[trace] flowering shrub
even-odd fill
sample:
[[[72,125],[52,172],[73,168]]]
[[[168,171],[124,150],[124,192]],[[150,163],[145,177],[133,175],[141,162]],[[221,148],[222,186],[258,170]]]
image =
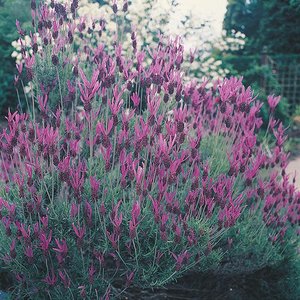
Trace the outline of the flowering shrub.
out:
[[[136,0],[130,8],[130,13],[124,16],[123,7],[119,4],[120,8],[115,15],[113,12],[112,6],[108,4],[100,5],[89,0],[81,0],[78,4],[76,25],[80,25],[80,20],[85,19],[85,27],[94,27],[93,32],[86,30],[79,32],[75,29],[74,40],[75,47],[81,46],[82,40],[78,35],[87,37],[89,46],[94,46],[100,43],[105,43],[107,52],[114,51],[113,45],[117,35],[118,40],[122,45],[123,51],[130,52],[132,48],[131,35],[131,27],[134,28],[136,39],[140,42],[136,45],[138,52],[148,46],[155,48],[160,35],[171,36],[176,34],[180,35],[184,42],[188,43],[191,50],[183,52],[185,59],[180,67],[185,70],[190,70],[184,74],[190,77],[196,75],[198,78],[203,76],[216,79],[224,77],[229,71],[221,68],[222,60],[217,60],[210,54],[211,50],[211,44],[215,45],[216,41],[207,33],[209,25],[208,21],[203,21],[201,27],[196,27],[199,22],[199,16],[194,14],[187,16],[181,16],[182,19],[177,20],[176,27],[170,20],[170,14],[174,15],[176,8],[175,2],[172,4],[168,1]],[[16,58],[18,65],[22,60],[22,46],[31,54],[33,50],[31,38],[27,33],[24,38],[12,42],[14,50],[11,55]],[[36,49],[39,49],[43,43],[37,31],[34,35]],[[26,93],[30,93],[31,89],[30,84],[25,87]],[[93,22],[91,18],[98,19],[102,19],[102,22]],[[64,4],[65,0],[55,2]],[[147,64],[149,62],[148,56],[146,57]],[[192,65],[188,60],[193,59]],[[50,0],[45,3],[50,4]]]
[[[247,268],[251,257],[255,257],[254,269],[283,260],[297,242],[295,226],[299,225],[299,195],[285,173],[288,155],[282,150],[285,138],[282,124],[271,118],[268,133],[273,136],[274,144],[271,148],[259,142],[257,135],[262,125],[260,114],[261,103],[254,98],[250,89],[243,86],[240,80],[233,78],[213,83],[210,89],[207,82],[184,82],[181,69],[184,48],[179,39],[161,39],[156,49],[138,51],[135,32],[131,33],[132,52],[124,54],[121,43],[116,42],[113,55],[105,51],[105,45],[99,44],[96,48],[89,46],[84,31],[96,34],[92,28],[86,28],[85,20],[75,21],[78,1],[73,0],[69,6],[51,1],[50,6],[31,4],[34,23],[44,45],[39,51],[32,38],[32,56],[23,51],[24,64],[17,65],[18,74],[16,81],[25,73],[32,83],[32,93],[28,113],[8,113],[8,126],[1,135],[0,227],[0,250],[2,262],[15,276],[15,298],[71,298],[106,299],[120,295],[128,286],[151,287],[163,286],[190,270],[209,271],[229,267],[224,262],[228,257],[241,267]],[[74,34],[83,39],[79,48],[73,49]],[[270,96],[271,114],[279,100]],[[120,8],[114,0],[113,9],[115,14]],[[17,23],[19,34],[24,35],[21,26]],[[145,57],[150,57],[151,63],[147,65]],[[124,1],[123,12],[128,11]],[[253,245],[258,247],[257,251],[252,250]]]

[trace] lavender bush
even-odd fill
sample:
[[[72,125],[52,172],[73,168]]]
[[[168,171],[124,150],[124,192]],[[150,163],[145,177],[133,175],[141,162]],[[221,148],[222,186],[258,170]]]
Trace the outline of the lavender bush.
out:
[[[0,142],[1,162],[0,201],[0,250],[3,266],[15,276],[13,298],[39,299],[48,297],[52,299],[106,299],[117,297],[131,285],[142,288],[163,286],[191,270],[223,272],[252,271],[296,255],[300,194],[296,192],[285,171],[288,157],[283,148],[285,138],[283,124],[271,117],[280,98],[269,96],[271,118],[265,138],[261,142],[257,137],[262,125],[260,110],[262,105],[238,79],[233,78],[210,83],[206,80],[185,82],[182,68],[184,48],[179,39],[161,38],[156,49],[137,50],[136,33],[131,33],[132,52],[126,54],[116,39],[113,54],[102,43],[93,48],[87,35],[100,34],[95,32],[96,24],[105,30],[105,20],[93,20],[92,27],[86,26],[86,20],[75,17],[78,1],[73,0],[69,6],[51,1],[50,6],[32,4],[33,25],[44,43],[41,51],[34,44],[34,33],[31,40],[32,45],[23,45],[23,63],[17,65],[16,85],[27,78],[31,83],[32,94],[27,99],[28,113],[8,113],[8,127],[2,131]],[[128,9],[127,2],[122,5],[114,1],[112,8],[115,14],[122,9],[125,15]],[[26,50],[27,46],[36,49],[30,56]],[[21,25],[17,23],[19,34],[24,35]],[[74,44],[77,38],[81,39],[81,43]]]

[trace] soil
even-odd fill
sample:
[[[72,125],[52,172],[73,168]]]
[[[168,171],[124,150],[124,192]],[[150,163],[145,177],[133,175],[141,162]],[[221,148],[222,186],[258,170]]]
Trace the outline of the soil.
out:
[[[142,290],[138,289],[129,289],[118,299],[127,300],[133,299],[156,300],[170,299],[179,300],[263,300],[281,300],[296,299],[290,295],[295,293],[288,294],[285,290],[282,290],[279,282],[285,274],[280,271],[269,268],[266,268],[254,273],[245,275],[217,275],[211,274],[207,275],[193,273],[186,276],[179,280],[175,283],[170,285],[163,289],[146,289]]]
[[[12,279],[7,272],[0,271],[0,291],[5,291],[9,289],[10,287],[10,286]]]
[[[285,284],[283,290],[281,280],[286,276],[285,271],[278,269],[273,269],[268,267],[254,273],[248,274],[224,275],[191,273],[164,288],[154,289],[147,289],[129,288],[116,299],[121,300],[129,300],[133,299],[150,300],[238,300],[291,300],[300,299],[300,295],[296,295],[295,291],[289,291],[290,287]],[[9,286],[8,276],[0,276],[4,280],[0,281],[0,290],[7,290]]]

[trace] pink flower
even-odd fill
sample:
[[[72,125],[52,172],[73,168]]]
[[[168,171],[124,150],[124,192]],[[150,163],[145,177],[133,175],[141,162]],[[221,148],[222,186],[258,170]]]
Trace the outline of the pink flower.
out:
[[[133,93],[132,97],[131,95],[131,100],[133,101],[134,107],[137,107],[138,106],[140,102],[140,98],[137,93]]]
[[[111,242],[112,246],[114,249],[118,249],[117,242],[118,244],[118,238],[116,234],[114,233],[111,234],[109,231],[106,231],[106,235],[110,242]]]
[[[86,288],[83,284],[83,286],[79,286],[78,288],[80,291],[80,295],[84,300],[87,296]]]
[[[268,96],[267,100],[271,111],[275,111],[274,110],[278,104],[280,102],[281,98],[280,96],[276,97],[273,95],[269,96]]]
[[[33,262],[33,258],[34,256],[32,246],[27,246],[25,249],[24,253],[27,258],[29,264],[32,264]]]
[[[66,271],[66,270],[61,271],[60,269],[58,272],[58,273],[65,287],[65,288],[69,288],[71,284],[71,281]]]
[[[90,226],[91,228],[92,224],[92,209],[91,204],[87,201],[86,200],[84,207],[84,213],[88,226]]]
[[[41,233],[40,238],[39,236],[40,242],[40,246],[44,253],[45,255],[48,252],[50,243],[51,243],[52,237],[52,231],[51,229],[48,237],[48,239],[45,233]]]
[[[48,220],[49,220],[47,215],[44,216],[40,218],[42,225],[43,223],[43,228],[46,229],[48,228]]]
[[[13,239],[11,244],[10,247],[10,255],[12,259],[15,259],[17,255],[15,248],[16,244],[16,239]]]
[[[134,278],[135,273],[134,272],[134,271],[130,272],[127,272],[126,275],[126,285],[127,287],[130,286]]]
[[[38,99],[39,107],[42,113],[45,114],[47,113],[47,108],[48,96],[49,95],[45,94],[42,96],[38,96]]]
[[[16,64],[16,67],[18,71],[19,75],[21,75],[23,68],[23,63],[18,63],[20,64]]]
[[[25,35],[25,31],[21,28],[20,23],[17,19],[16,22],[16,24],[17,30],[19,34],[19,35],[24,36]]]
[[[64,257],[66,257],[67,253],[68,253],[68,249],[67,245],[66,240],[63,239],[61,242],[57,239],[55,239],[56,245],[57,243],[57,248],[53,248],[53,250],[60,254]]]
[[[111,112],[113,115],[117,115],[120,109],[123,104],[123,99],[121,99],[121,92],[118,92],[118,86],[116,85],[114,89],[113,95],[114,93],[114,98],[112,100],[108,99],[108,104],[111,110]]]
[[[131,214],[132,218],[132,220],[135,222],[133,223],[137,223],[137,221],[139,217],[141,212],[140,204],[137,200],[133,205]]]
[[[50,273],[48,274],[47,275],[42,281],[46,283],[50,286],[54,286],[56,284],[57,280],[57,278],[55,274],[53,268],[51,271],[51,275]]]
[[[94,280],[94,276],[96,272],[96,270],[94,266],[94,264],[90,264],[92,265],[90,266],[88,271],[89,275],[89,283],[92,284],[93,284]]]
[[[130,220],[129,223],[129,235],[131,240],[135,238],[136,237],[136,233],[137,225],[134,221]]]
[[[96,201],[98,197],[99,188],[100,186],[100,181],[95,178],[94,176],[90,176],[90,182],[92,198],[93,201]]]
[[[71,218],[75,218],[77,215],[78,214],[80,205],[75,203],[72,203],[71,205],[70,214]]]
[[[188,257],[188,251],[186,250],[181,253],[177,255],[172,252],[171,253],[176,262],[176,271],[179,271],[182,267]]]
[[[72,226],[76,236],[77,236],[77,244],[79,248],[82,246],[83,239],[86,233],[86,230],[84,226],[83,227],[79,227],[77,228],[74,224],[73,222]]]

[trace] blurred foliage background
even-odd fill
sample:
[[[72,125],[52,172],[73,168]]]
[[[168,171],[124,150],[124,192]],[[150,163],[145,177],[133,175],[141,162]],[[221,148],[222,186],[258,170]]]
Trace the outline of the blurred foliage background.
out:
[[[255,0],[229,0],[223,24],[227,36],[230,36],[236,32],[242,32],[245,36],[245,43],[243,48],[236,51],[229,51],[222,53],[224,62],[230,65],[232,72],[243,75],[247,84],[257,83],[256,85],[266,89],[269,88],[264,92],[273,92],[277,94],[283,90],[280,86],[283,82],[278,81],[276,76],[271,77],[274,73],[274,65],[269,65],[267,60],[269,56],[281,62],[285,60],[294,63],[294,59],[300,59],[293,54],[300,54],[300,1],[272,0],[267,1]],[[264,83],[264,78],[268,81],[268,86]],[[287,108],[283,105],[282,110]]]
[[[229,0],[223,24],[223,26],[226,31],[227,35],[231,34],[233,30],[244,33],[246,37],[246,43],[244,48],[240,54],[253,54],[260,53],[266,46],[271,53],[300,53],[300,20],[299,16],[300,12],[300,1],[296,0],[270,0],[266,1],[260,0]]]
[[[15,59],[11,57],[11,55],[14,49],[11,43],[18,38],[18,32],[17,34],[15,23],[17,18],[21,22],[24,29],[28,29],[31,23],[30,0],[0,0],[0,113],[5,114],[7,111],[8,107],[16,108],[17,102],[16,91],[14,85],[15,63]]]
[[[228,75],[243,76],[244,84],[252,87],[259,98],[266,101],[267,95],[272,94],[281,95],[282,99],[276,111],[276,116],[284,122],[285,126],[289,126],[289,132],[291,136],[289,150],[295,152],[299,151],[300,134],[299,133],[300,124],[299,120],[300,104],[300,0],[228,0],[227,8],[223,23],[223,27],[227,38],[235,36],[237,32],[242,34],[244,38],[244,45],[238,49],[225,49],[216,48],[212,49],[212,53],[217,59],[221,59],[222,63],[222,67],[229,70]],[[266,104],[262,109],[263,116],[266,122],[268,112]]]

